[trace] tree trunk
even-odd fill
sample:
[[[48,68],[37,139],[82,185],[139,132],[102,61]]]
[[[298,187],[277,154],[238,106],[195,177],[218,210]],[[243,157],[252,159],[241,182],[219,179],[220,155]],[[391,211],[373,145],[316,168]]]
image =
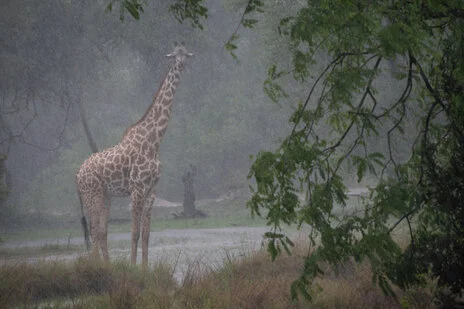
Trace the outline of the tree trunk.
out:
[[[78,107],[81,121],[87,138],[88,143],[93,153],[94,153],[98,152],[98,148],[96,143],[92,135],[86,118],[84,109],[81,101],[80,98],[76,101]]]
[[[0,209],[3,209],[5,205],[4,204],[9,194],[10,190],[10,185],[8,182],[8,173],[5,162],[7,158],[7,155],[3,153],[0,153]]]
[[[188,170],[184,173],[182,180],[184,184],[184,199],[183,201],[184,215],[189,218],[194,218],[196,214],[195,201],[195,197],[194,193],[193,186],[194,177],[196,173],[195,168],[191,165],[190,165]]]

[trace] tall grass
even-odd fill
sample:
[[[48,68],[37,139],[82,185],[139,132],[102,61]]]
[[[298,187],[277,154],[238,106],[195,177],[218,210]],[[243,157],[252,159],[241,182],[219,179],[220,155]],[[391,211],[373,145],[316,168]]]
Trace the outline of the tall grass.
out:
[[[301,298],[297,301],[290,299],[290,284],[301,273],[304,256],[308,250],[297,249],[292,256],[280,256],[273,263],[266,252],[253,252],[241,258],[227,254],[223,265],[212,268],[201,264],[201,261],[193,261],[189,266],[182,282],[176,282],[173,276],[174,268],[163,261],[144,273],[139,267],[131,267],[125,262],[116,262],[108,264],[80,259],[72,263],[56,262],[45,262],[38,264],[19,263],[15,265],[5,265],[0,267],[0,308],[36,308],[40,304],[41,308],[93,308],[173,308],[232,308],[268,308],[272,309],[291,308],[432,308],[432,296],[428,290],[422,289],[404,293],[396,289],[398,296],[397,300],[382,294],[381,290],[373,285],[368,264],[349,264],[340,266],[338,273],[327,270],[325,278],[316,281],[323,290],[316,293],[312,303]]]
[[[176,284],[169,271],[158,266],[148,272],[143,272],[138,268],[129,266],[126,262],[119,262],[108,264],[81,258],[72,263],[56,262],[43,262],[35,264],[19,263],[13,265],[7,264],[0,267],[0,308],[9,308],[16,306],[27,308],[34,308],[37,304],[49,301],[58,302],[64,300],[64,308],[92,308],[99,304],[105,304],[103,308],[135,308],[141,293],[149,287],[154,287],[158,290],[164,287],[173,290]],[[58,304],[53,308],[59,308]],[[155,289],[150,289],[153,293]]]
[[[221,270],[193,277],[197,280],[190,279],[182,287],[178,300],[179,308],[268,308],[272,309],[289,308],[410,308],[433,308],[431,292],[425,289],[414,290],[405,293],[396,288],[398,299],[383,295],[381,289],[372,284],[372,274],[367,263],[362,264],[348,263],[339,267],[337,273],[327,268],[325,277],[317,279],[315,283],[319,288],[315,292],[312,302],[307,301],[301,297],[296,301],[291,299],[290,292],[290,284],[301,274],[305,254],[307,250],[297,249],[292,256],[281,255],[273,263],[266,252],[260,251],[239,260],[228,261]]]

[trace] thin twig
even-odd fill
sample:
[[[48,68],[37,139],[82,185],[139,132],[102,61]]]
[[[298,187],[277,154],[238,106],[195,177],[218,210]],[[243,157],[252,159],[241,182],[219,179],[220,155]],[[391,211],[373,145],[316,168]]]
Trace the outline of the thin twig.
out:
[[[445,104],[445,102],[441,99],[439,94],[437,90],[433,88],[429,80],[422,67],[415,57],[413,56],[411,52],[410,51],[410,56],[415,66],[419,69],[419,73],[427,89],[432,96],[435,100],[443,109],[447,115],[451,125],[456,132],[460,137],[459,141],[464,140],[464,135],[452,119],[449,114],[449,108],[450,106]]]
[[[415,212],[418,210],[416,209],[412,209],[407,213],[405,214],[399,219],[397,221],[388,231],[387,234],[390,234],[403,220],[407,218]]]
[[[244,10],[242,14],[238,24],[226,43],[232,41],[234,37],[235,38],[238,31],[240,27],[241,26],[246,14],[247,10],[249,6],[253,0],[248,0],[247,5],[246,5]]]
[[[287,143],[290,142],[290,141],[296,130],[297,125],[298,125],[309,102],[316,87],[320,81],[327,72],[332,66],[337,64],[343,56],[338,56],[338,57],[328,64],[318,77],[311,88],[301,110],[301,111],[296,120],[288,139],[287,138]]]
[[[375,76],[375,73],[381,63],[382,57],[378,57],[378,58],[374,67],[373,71],[374,71],[367,84],[363,95],[357,107],[356,106],[356,110],[358,110],[363,106],[369,90]],[[327,152],[330,153],[338,147],[344,140],[350,131],[353,126],[355,122],[355,119],[353,119],[345,131],[335,144],[324,149],[323,152]]]

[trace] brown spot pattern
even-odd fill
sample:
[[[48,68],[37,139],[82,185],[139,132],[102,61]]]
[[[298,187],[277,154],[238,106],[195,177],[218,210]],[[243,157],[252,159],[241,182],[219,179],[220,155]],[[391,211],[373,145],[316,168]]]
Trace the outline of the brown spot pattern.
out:
[[[160,165],[157,154],[162,136],[166,130],[170,115],[170,108],[185,57],[182,58],[176,58],[176,63],[171,67],[155,97],[152,104],[142,118],[136,123],[127,129],[121,142],[113,147],[92,155],[82,164],[76,178],[78,190],[83,202],[83,208],[90,217],[92,244],[92,254],[98,257],[100,249],[106,261],[108,257],[108,250],[106,241],[99,235],[103,235],[106,240],[107,230],[102,230],[105,225],[99,224],[108,220],[109,198],[113,195],[120,194],[132,196],[133,213],[131,261],[136,262],[137,244],[141,226],[140,214],[148,200],[152,201],[155,196],[147,196],[148,192],[153,192],[160,173]],[[149,224],[142,229],[142,241],[148,241],[148,235],[144,231],[149,230],[150,221],[146,220],[144,224]],[[148,244],[143,247],[142,261],[146,264],[145,257]]]

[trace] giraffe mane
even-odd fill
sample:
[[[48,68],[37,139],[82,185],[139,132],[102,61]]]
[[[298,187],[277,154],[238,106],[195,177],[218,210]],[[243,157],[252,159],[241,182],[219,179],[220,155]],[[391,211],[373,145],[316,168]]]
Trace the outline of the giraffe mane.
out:
[[[147,116],[150,111],[152,106],[154,106],[156,102],[162,87],[166,78],[169,73],[170,69],[166,72],[166,73],[155,95],[152,103],[147,110],[146,110],[144,115],[135,123],[128,127],[125,131],[123,135],[123,140],[132,128],[138,125],[145,120]]]

